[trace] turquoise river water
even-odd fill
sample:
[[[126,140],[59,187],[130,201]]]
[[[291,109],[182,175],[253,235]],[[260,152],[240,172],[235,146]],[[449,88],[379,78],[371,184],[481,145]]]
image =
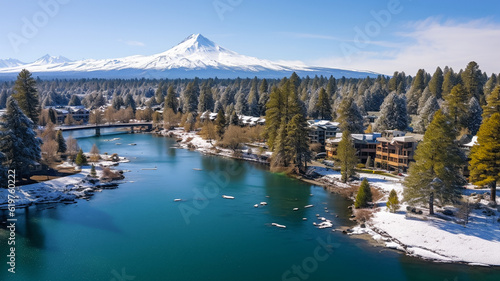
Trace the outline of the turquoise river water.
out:
[[[67,205],[62,204],[38,205],[25,210],[17,210],[16,251],[16,274],[9,273],[7,263],[0,264],[0,280],[171,280],[175,281],[194,280],[234,281],[261,280],[427,280],[451,281],[460,280],[500,280],[500,269],[427,262],[382,248],[370,246],[367,242],[327,229],[318,229],[311,223],[318,222],[316,213],[332,220],[335,227],[353,225],[349,220],[348,200],[317,187],[277,174],[270,173],[265,166],[213,156],[205,156],[198,152],[172,148],[175,144],[174,140],[147,134],[119,134],[121,135],[79,138],[79,144],[87,152],[95,142],[102,152],[117,153],[130,159],[130,163],[120,164],[119,168],[129,170],[126,174],[126,182],[114,190],[105,190],[89,200],[79,200],[77,204]],[[6,242],[8,231],[0,228],[0,253],[5,262],[9,246]],[[263,201],[269,204],[255,209],[254,205]],[[112,137],[121,137],[117,142],[105,142]],[[274,227],[271,223],[286,224],[286,228]],[[235,196],[233,200],[223,199],[222,195]],[[7,218],[5,213],[0,213],[3,222]],[[175,203],[176,197],[184,200]],[[314,207],[303,209],[311,203]],[[156,170],[141,170],[156,167]]]

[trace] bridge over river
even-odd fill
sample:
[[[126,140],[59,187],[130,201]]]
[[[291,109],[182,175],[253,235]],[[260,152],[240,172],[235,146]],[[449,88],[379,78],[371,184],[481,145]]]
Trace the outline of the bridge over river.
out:
[[[95,132],[96,136],[100,136],[100,132],[101,128],[119,128],[121,127],[130,128],[130,132],[133,133],[135,128],[139,127],[141,129],[145,127],[146,131],[151,131],[153,126],[152,122],[138,122],[136,123],[118,123],[96,124],[92,124],[72,126],[59,126],[54,129],[64,131],[89,130],[90,129],[95,129]]]

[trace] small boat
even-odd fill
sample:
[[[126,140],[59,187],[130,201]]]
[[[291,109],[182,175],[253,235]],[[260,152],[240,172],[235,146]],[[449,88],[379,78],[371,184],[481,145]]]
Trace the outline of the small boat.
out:
[[[133,146],[138,145],[135,143],[131,143],[128,145]]]
[[[300,209],[298,208],[293,208],[293,211],[298,211]]]
[[[193,168],[193,170],[200,171],[202,171],[202,169],[198,168]]]
[[[227,199],[234,199],[234,196],[222,195],[222,198]]]
[[[304,221],[305,221],[308,219],[306,218],[301,219]]]
[[[157,167],[153,167],[155,168],[143,168],[140,170],[157,170]]]
[[[260,202],[260,205],[267,205],[267,202]]]
[[[254,206],[255,208],[259,208],[257,207],[260,205],[256,204]]]
[[[121,145],[121,143],[115,143],[115,145]]]
[[[272,223],[272,225],[280,228],[286,228],[286,226],[284,225],[279,224],[275,223]]]
[[[314,206],[312,205],[308,205],[304,206],[304,208],[309,208]]]
[[[174,202],[178,202],[182,200],[180,199],[174,199]]]

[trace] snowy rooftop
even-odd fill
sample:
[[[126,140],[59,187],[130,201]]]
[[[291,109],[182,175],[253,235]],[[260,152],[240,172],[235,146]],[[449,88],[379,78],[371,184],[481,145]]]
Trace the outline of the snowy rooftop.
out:
[[[477,141],[477,136],[473,136],[471,141],[468,143],[462,145],[466,147],[471,147],[479,143]]]

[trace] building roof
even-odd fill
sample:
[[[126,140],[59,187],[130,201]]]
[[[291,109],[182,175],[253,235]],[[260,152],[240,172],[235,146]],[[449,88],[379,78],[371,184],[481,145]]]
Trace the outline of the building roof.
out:
[[[351,134],[351,138],[356,142],[372,143],[374,144],[379,143],[377,139],[381,137],[381,133],[370,133],[366,134]],[[326,140],[326,143],[336,143],[340,142],[342,137],[342,133],[337,133],[335,137],[336,138],[331,138]]]
[[[471,147],[478,144],[477,140],[477,136],[473,136],[471,141],[468,143],[462,145],[465,147]]]

